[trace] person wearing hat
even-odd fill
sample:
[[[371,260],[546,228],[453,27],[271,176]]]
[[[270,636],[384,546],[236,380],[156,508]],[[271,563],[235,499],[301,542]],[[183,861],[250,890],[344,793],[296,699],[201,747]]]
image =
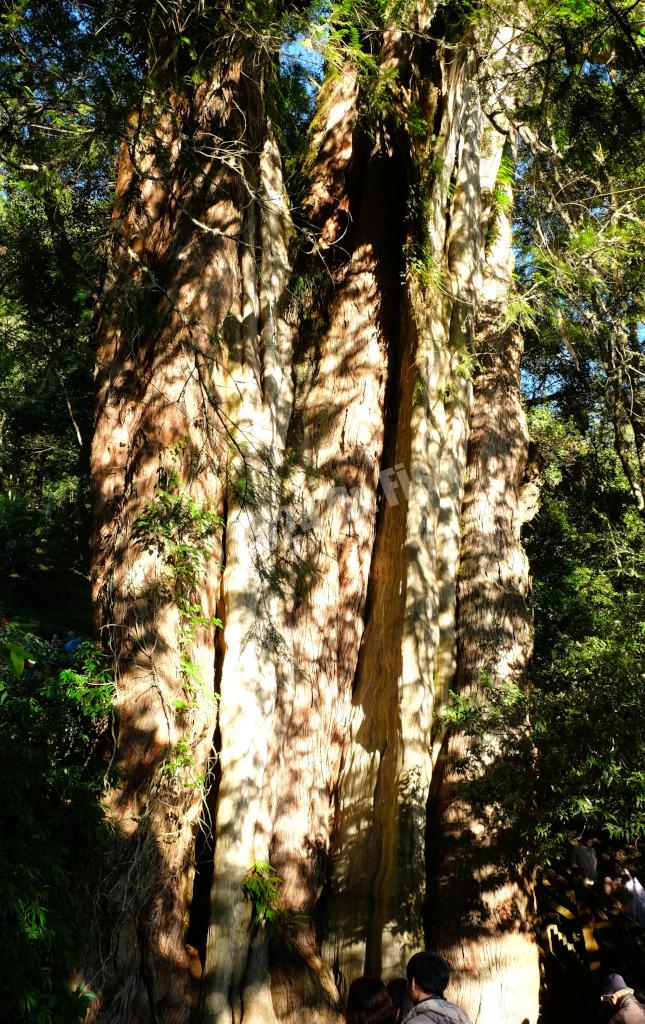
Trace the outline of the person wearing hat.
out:
[[[634,990],[628,987],[622,976],[613,973],[606,976],[604,980],[601,1000],[617,1009],[612,1015],[608,1024],[645,1024],[645,1007],[634,998]]]

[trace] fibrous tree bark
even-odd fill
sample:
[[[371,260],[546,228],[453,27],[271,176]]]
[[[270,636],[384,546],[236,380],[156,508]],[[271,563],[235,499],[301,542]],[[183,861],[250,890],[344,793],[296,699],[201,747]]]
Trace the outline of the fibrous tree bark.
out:
[[[95,1020],[186,1022],[199,1003],[208,1022],[267,1024],[299,1018],[337,1019],[347,983],[358,973],[399,974],[412,951],[423,946],[429,909],[425,892],[427,804],[442,737],[437,714],[457,674],[470,687],[480,670],[463,628],[479,587],[466,583],[476,563],[475,487],[487,487],[476,470],[502,423],[509,449],[495,479],[516,500],[526,437],[517,392],[518,336],[496,330],[508,282],[508,229],[487,252],[486,220],[506,135],[487,126],[486,103],[506,43],[490,25],[469,26],[458,6],[427,3],[406,14],[405,25],[383,22],[359,35],[371,72],[354,59],[326,77],[310,135],[307,252],[301,252],[289,286],[291,226],[264,86],[273,57],[225,23],[195,84],[166,57],[121,155],[111,267],[100,320],[98,414],[93,456],[96,519],[93,575],[98,626],[108,635],[115,656],[119,722],[116,780],[109,797],[116,838],[104,888],[113,911]],[[258,862],[270,862],[281,879],[278,941],[253,928],[246,884]],[[518,515],[492,517],[491,537],[523,585]],[[212,833],[212,886],[193,881],[198,822]],[[491,348],[491,365],[472,382],[476,335]],[[463,539],[460,669],[456,633],[460,533]],[[465,521],[461,513],[471,416],[470,479]],[[368,122],[363,113],[384,81],[384,102]],[[202,932],[189,919],[190,902],[201,901]],[[505,280],[493,297],[490,281],[501,266]],[[531,625],[518,647],[527,656]],[[507,926],[498,913],[494,937]]]
[[[455,239],[467,231],[465,193],[470,153],[461,133],[472,93],[466,49],[432,54],[436,83],[424,85],[425,117],[439,125],[437,149],[428,143],[411,151],[422,197],[419,211],[410,211],[407,272],[391,372],[388,450],[384,464],[381,516],[373,561],[369,616],[355,685],[336,816],[326,944],[345,982],[361,970],[400,974],[411,952],[423,944],[423,895],[425,810],[433,758],[434,707],[440,643],[450,660],[453,602],[448,595],[456,568],[458,517],[464,462],[469,384],[454,372],[465,351],[462,338],[450,345],[452,307],[471,298],[468,262],[474,250],[465,245],[466,261],[456,253]],[[428,166],[440,165],[443,172],[433,175]],[[477,212],[472,220],[479,232]]]
[[[495,183],[502,158],[512,163],[512,134],[496,130],[487,139],[488,160],[482,162],[482,184],[488,200],[484,205],[482,227],[488,241],[478,305],[475,343],[479,369],[475,376],[462,518],[457,612],[458,646],[456,689],[461,697],[485,702],[487,684],[522,684],[532,651],[533,636],[528,562],[521,543],[522,524],[535,513],[537,483],[528,458],[528,432],[520,391],[520,366],[523,344],[519,331],[504,321],[513,271],[511,210],[512,188],[507,176]],[[472,785],[470,739],[458,728],[447,735],[435,773],[429,853],[431,883],[430,934],[433,944],[451,963],[455,972],[451,989],[454,999],[466,1008],[473,1021],[537,1020],[539,988],[538,950],[532,931],[533,921],[531,883],[524,870],[516,835],[496,822],[493,808],[474,803]],[[479,737],[478,743],[494,760],[495,737]],[[487,770],[477,761],[476,776]]]
[[[97,626],[114,654],[118,722],[117,777],[108,796],[115,841],[103,887],[111,936],[100,952],[101,996],[91,1016],[102,1021],[187,1021],[196,1002],[201,966],[195,948],[185,946],[195,843],[205,778],[210,777],[218,708],[215,684],[221,683],[220,729],[236,704],[235,681],[219,667],[216,615],[227,615],[227,646],[242,657],[244,632],[258,610],[245,603],[245,580],[254,550],[249,535],[261,546],[268,513],[251,502],[251,481],[262,474],[266,450],[278,464],[290,400],[289,335],[283,320],[289,220],[282,187],[280,161],[264,104],[262,61],[235,31],[192,83],[173,37],[178,28],[159,13],[151,26],[150,81],[119,162],[111,269],[103,297],[99,327],[97,419],[92,458],[95,505],[93,584]],[[218,753],[224,768],[219,818],[234,784],[229,767],[238,757],[228,730]],[[268,679],[265,694],[248,687],[249,715],[261,720],[271,693]],[[197,37],[218,27],[188,12],[183,28]],[[254,420],[254,444],[246,441],[248,419]]]

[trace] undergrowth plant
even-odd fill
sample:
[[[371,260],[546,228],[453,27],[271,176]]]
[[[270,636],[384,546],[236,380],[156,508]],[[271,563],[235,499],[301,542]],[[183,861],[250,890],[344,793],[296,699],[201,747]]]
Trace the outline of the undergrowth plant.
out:
[[[94,997],[86,982],[71,981],[83,951],[83,929],[73,922],[83,920],[82,893],[98,857],[103,835],[102,798],[111,755],[106,739],[113,702],[113,684],[101,649],[87,642],[72,655],[15,626],[5,625],[0,631],[0,650],[8,654],[0,665],[0,1002],[3,1020],[24,1024],[65,1024],[79,1021]]]

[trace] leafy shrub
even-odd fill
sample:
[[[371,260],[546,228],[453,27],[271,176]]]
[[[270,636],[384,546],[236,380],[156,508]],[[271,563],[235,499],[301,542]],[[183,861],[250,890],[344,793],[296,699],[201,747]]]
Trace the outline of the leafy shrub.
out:
[[[77,903],[98,848],[102,826],[101,799],[106,768],[101,742],[112,707],[113,688],[100,651],[88,642],[71,656],[33,635],[5,625],[0,632],[0,644],[6,656],[0,662],[0,997],[4,1020],[24,1024],[62,1024],[80,1019],[93,996],[85,983],[71,987],[69,981],[82,953],[83,937],[75,923]]]
[[[527,546],[534,573],[536,616],[535,653],[526,688],[483,678],[484,701],[453,695],[444,717],[469,735],[469,758],[460,766],[472,800],[483,810],[493,807],[501,823],[519,828],[527,850],[543,865],[560,856],[571,836],[587,829],[603,837],[607,847],[641,842],[645,836],[645,750],[642,710],[645,705],[645,522],[633,505],[612,449],[579,442],[572,425],[545,414],[531,420],[547,466],[541,509],[528,530]]]

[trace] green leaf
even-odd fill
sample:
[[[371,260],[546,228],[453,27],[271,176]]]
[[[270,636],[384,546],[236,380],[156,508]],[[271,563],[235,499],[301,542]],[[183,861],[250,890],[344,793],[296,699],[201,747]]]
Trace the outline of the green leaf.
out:
[[[0,656],[7,666],[11,668],[16,676],[20,677],[24,670],[25,662],[30,660],[32,657],[28,651],[22,646],[10,641],[4,640],[0,642]]]

